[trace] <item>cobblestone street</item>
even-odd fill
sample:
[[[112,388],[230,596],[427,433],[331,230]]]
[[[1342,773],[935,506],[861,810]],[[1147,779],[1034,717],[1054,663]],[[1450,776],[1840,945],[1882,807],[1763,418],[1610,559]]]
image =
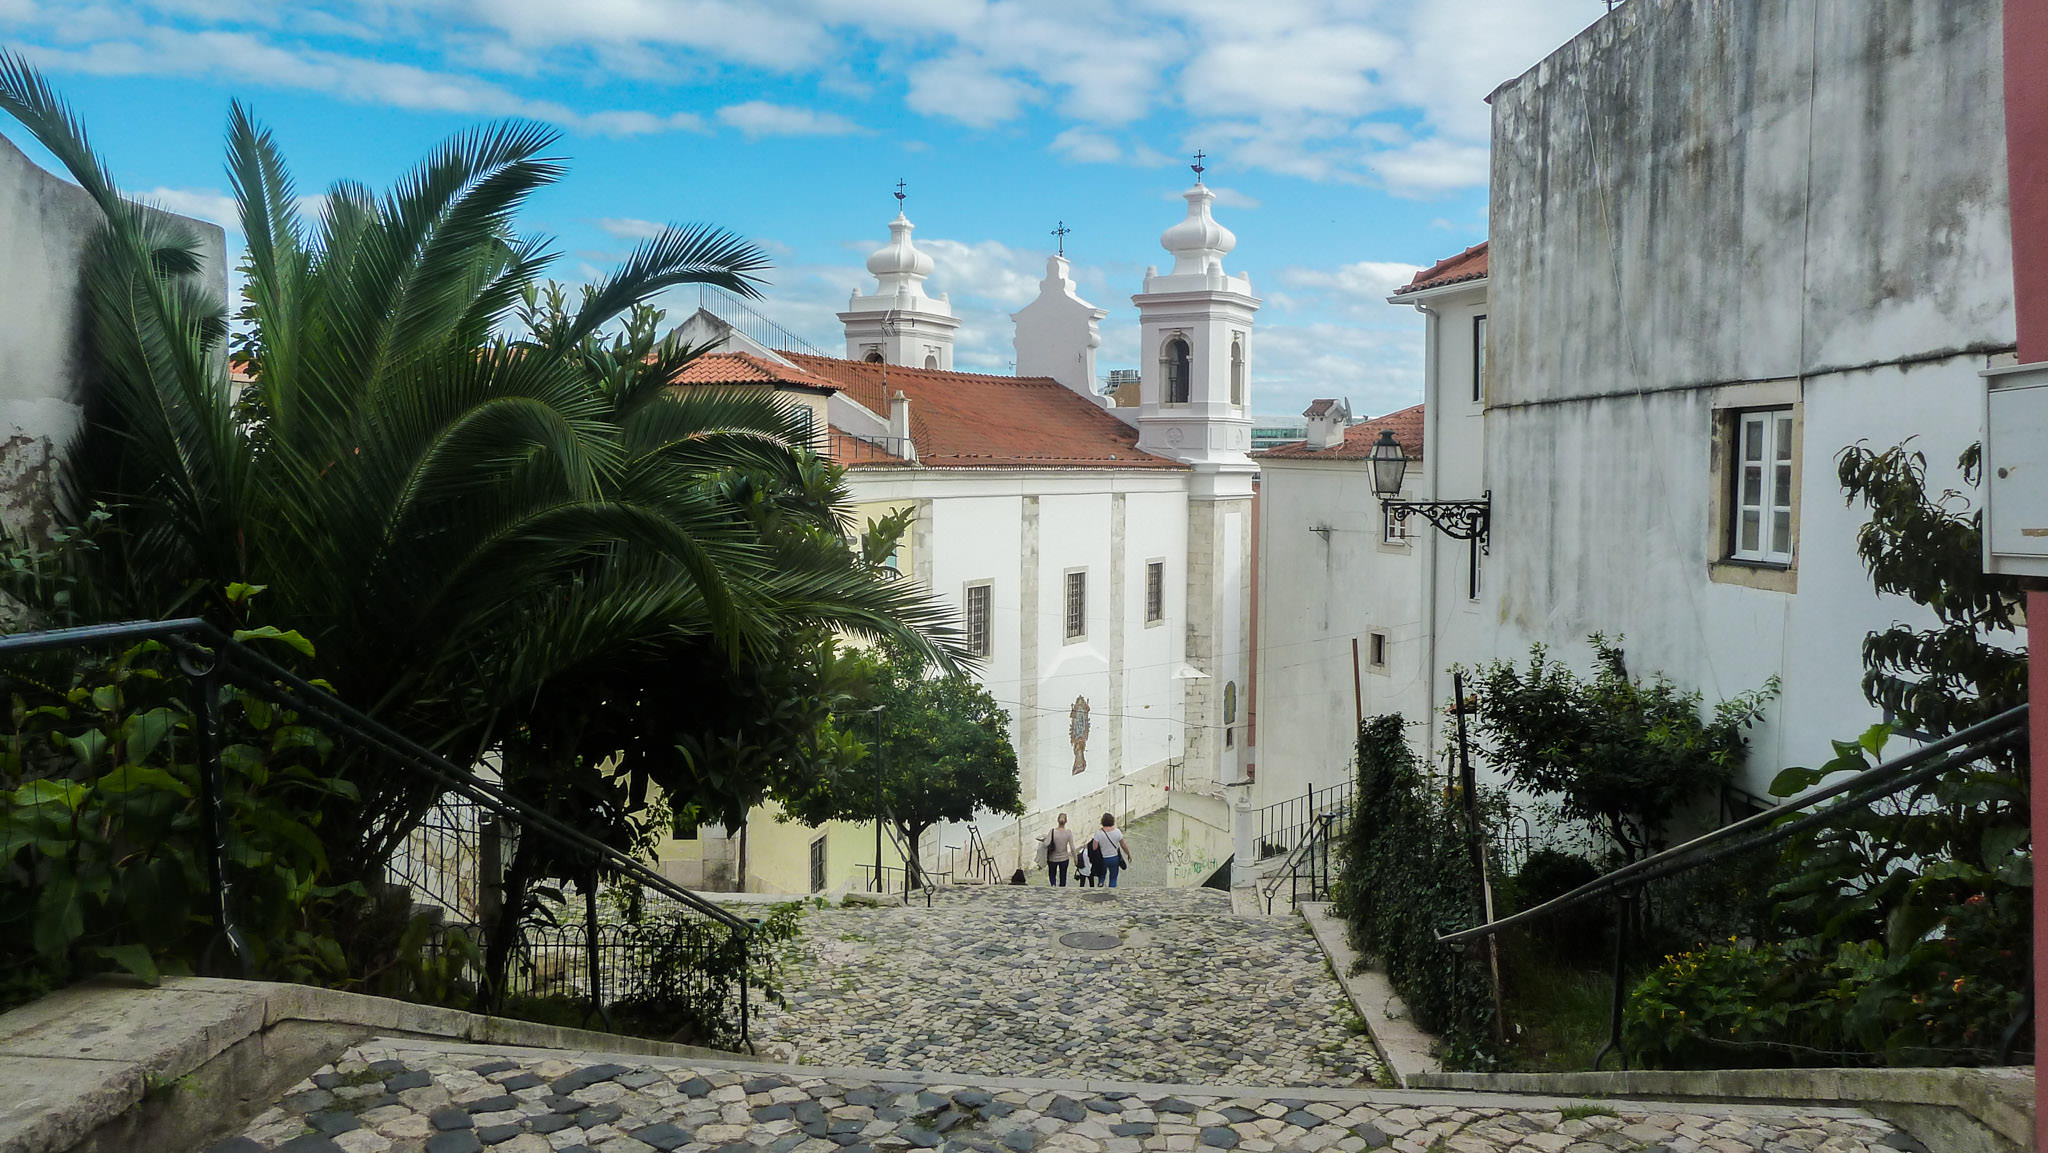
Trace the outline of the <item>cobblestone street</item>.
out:
[[[686,1062],[387,1040],[357,1047],[207,1153],[651,1153],[878,1153],[930,1149],[943,1153],[1305,1153],[1428,1152],[1663,1153],[1859,1153],[1919,1148],[1884,1123],[1844,1110],[1696,1105],[1583,1104],[1501,1097],[1482,1100],[1384,1090],[1203,1091],[1157,1086],[904,1083],[881,1075],[766,1067],[730,1069]]]
[[[1246,918],[1231,915],[1229,894],[1210,889],[1055,889],[1039,886],[955,889],[939,895],[935,907],[814,909],[805,918],[804,960],[787,980],[788,1006],[762,1010],[762,1038],[791,1045],[802,1064],[917,1069],[939,1073],[1002,1076],[1109,1077],[1148,1082],[1289,1086],[1353,1086],[1377,1080],[1380,1063],[1367,1037],[1346,1027],[1350,1010],[1319,949],[1298,917]]]

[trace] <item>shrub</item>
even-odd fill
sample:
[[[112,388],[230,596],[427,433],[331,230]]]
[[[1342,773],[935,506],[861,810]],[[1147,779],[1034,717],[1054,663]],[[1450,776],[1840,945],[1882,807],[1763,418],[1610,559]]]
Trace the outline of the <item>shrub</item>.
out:
[[[1483,920],[1479,873],[1454,797],[1435,792],[1418,768],[1399,714],[1368,719],[1360,728],[1357,747],[1358,784],[1353,821],[1344,837],[1341,883],[1335,898],[1355,946],[1380,964],[1421,1028],[1440,1036],[1447,1063],[1488,1065],[1496,1054],[1492,992],[1479,952],[1461,956],[1438,943],[1437,934],[1468,927]]]
[[[1521,911],[1536,907],[1596,879],[1601,871],[1595,864],[1576,855],[1555,849],[1543,849],[1532,852],[1508,882],[1506,911]],[[1566,963],[1583,963],[1594,958],[1606,940],[1609,917],[1606,903],[1590,902],[1547,916],[1530,926],[1530,934],[1549,954]]]

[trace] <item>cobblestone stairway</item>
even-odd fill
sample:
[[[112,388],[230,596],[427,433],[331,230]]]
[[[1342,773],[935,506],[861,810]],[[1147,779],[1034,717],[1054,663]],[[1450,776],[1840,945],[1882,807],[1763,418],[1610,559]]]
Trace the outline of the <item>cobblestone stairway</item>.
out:
[[[354,1048],[207,1153],[643,1153],[908,1153],[1323,1153],[1489,1153],[1501,1149],[1539,1153],[1865,1153],[1920,1148],[1881,1121],[1840,1109],[1614,1103],[1603,1106],[1524,1098],[1470,1098],[1386,1090],[1293,1089],[1271,1092],[1079,1082],[934,1081],[907,1074],[720,1065],[384,1039]]]
[[[1234,917],[1228,893],[1204,889],[1052,889],[1042,884],[949,890],[932,907],[814,910],[807,917],[804,958],[787,982],[788,1006],[762,1012],[762,1036],[791,1046],[805,1064],[919,1069],[942,1073],[1006,1076],[1108,1077],[1164,1083],[1208,1081],[1238,1085],[1352,1086],[1377,1080],[1381,1068],[1369,1039],[1347,1028],[1344,997],[1305,926],[1296,919]]]
[[[1919,1148],[1887,1124],[1851,1110],[1562,1101],[1469,1094],[1403,1092],[1372,1085],[1378,1066],[1367,1039],[1345,1027],[1339,988],[1306,930],[1295,918],[1236,918],[1223,892],[1150,888],[1108,891],[1009,886],[950,891],[931,908],[813,909],[806,916],[803,958],[789,978],[789,1005],[763,1012],[762,1035],[801,1063],[678,1060],[383,1038],[356,1046],[207,1153],[640,1153],[655,1150],[701,1153],[1058,1153],[1482,1153],[1509,1149],[1540,1153],[1866,1153]]]

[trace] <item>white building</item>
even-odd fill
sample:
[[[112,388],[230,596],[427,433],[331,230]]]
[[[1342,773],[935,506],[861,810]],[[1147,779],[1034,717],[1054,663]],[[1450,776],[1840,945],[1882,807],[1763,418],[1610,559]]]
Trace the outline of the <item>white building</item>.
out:
[[[1253,464],[1249,448],[1253,315],[1259,306],[1247,278],[1222,268],[1236,238],[1212,218],[1213,193],[1199,184],[1186,193],[1187,215],[1161,238],[1175,265],[1166,275],[1149,269],[1136,303],[1147,353],[1135,407],[1115,408],[1094,392],[1102,310],[1079,298],[1063,256],[1050,256],[1039,297],[1015,315],[1017,377],[951,372],[955,317],[923,287],[935,270],[901,214],[891,224],[891,241],[868,260],[878,291],[854,296],[843,320],[846,358],[772,348],[701,312],[685,325],[684,338],[727,348],[693,366],[693,379],[710,383],[731,358],[733,380],[766,382],[761,364],[783,365],[788,386],[827,394],[832,454],[847,465],[850,487],[864,517],[914,508],[914,528],[896,563],[959,612],[989,691],[1010,711],[1027,816],[980,823],[1007,873],[1060,810],[1085,828],[1104,810],[1126,823],[1164,809],[1165,860],[1138,862],[1147,883],[1194,883],[1214,872],[1231,854],[1230,815],[1223,787],[1242,778],[1248,707]],[[939,830],[945,848],[958,848],[966,830]],[[751,888],[767,875],[749,866]]]
[[[1413,522],[1396,524],[1383,514],[1373,488],[1370,454],[1382,432],[1391,432],[1412,461],[1401,492],[1404,499],[1428,498],[1422,405],[1353,425],[1342,402],[1318,399],[1305,413],[1307,439],[1260,453],[1260,515],[1257,584],[1256,755],[1248,804],[1257,810],[1349,781],[1359,718],[1399,711],[1423,729],[1430,702],[1422,574],[1443,544]]]

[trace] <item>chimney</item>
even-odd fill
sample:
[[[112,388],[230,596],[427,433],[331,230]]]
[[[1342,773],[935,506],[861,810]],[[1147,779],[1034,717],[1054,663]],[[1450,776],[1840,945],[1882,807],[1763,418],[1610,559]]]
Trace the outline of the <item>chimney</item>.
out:
[[[1306,448],[1317,451],[1332,449],[1344,443],[1346,430],[1350,422],[1350,415],[1347,404],[1333,399],[1317,399],[1303,413],[1306,420]]]
[[[910,398],[899,388],[889,400],[889,436],[899,442],[902,456],[909,461],[916,459],[911,437],[909,420]]]

